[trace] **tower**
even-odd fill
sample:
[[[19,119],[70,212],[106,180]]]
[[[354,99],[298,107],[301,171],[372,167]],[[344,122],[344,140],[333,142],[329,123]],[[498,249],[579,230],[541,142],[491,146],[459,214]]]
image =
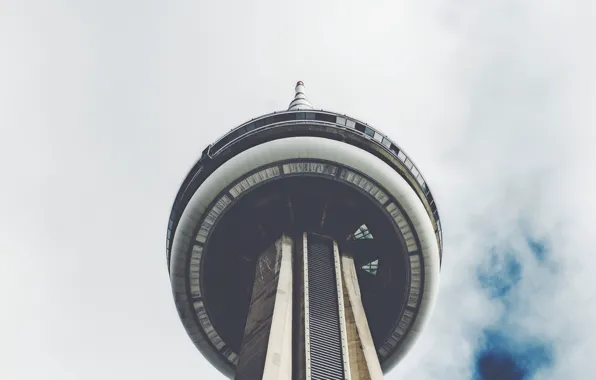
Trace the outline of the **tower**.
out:
[[[412,346],[427,321],[437,294],[442,253],[441,225],[435,201],[424,178],[408,156],[388,137],[363,122],[341,114],[313,109],[305,94],[304,83],[298,82],[288,110],[265,115],[242,124],[205,149],[182,183],[171,211],[167,232],[167,261],[176,307],[188,335],[207,360],[226,376],[238,379],[379,379],[400,361]]]

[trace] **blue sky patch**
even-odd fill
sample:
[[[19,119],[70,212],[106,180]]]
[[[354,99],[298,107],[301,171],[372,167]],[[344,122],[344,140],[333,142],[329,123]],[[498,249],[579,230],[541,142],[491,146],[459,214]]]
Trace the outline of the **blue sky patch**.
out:
[[[531,340],[526,340],[518,341],[500,331],[488,329],[483,332],[483,335],[475,359],[475,368],[473,380],[529,380],[535,375],[538,370],[552,366],[553,362],[553,348],[548,344]]]
[[[508,295],[509,293],[522,278],[522,265],[512,252],[500,252],[494,248],[490,250],[488,259],[484,265],[479,266],[477,273],[477,278],[480,284],[488,293],[491,298],[502,298]]]
[[[534,256],[538,261],[543,262],[547,259],[548,253],[548,248],[546,242],[532,238],[533,237],[526,237],[526,241]]]
[[[474,374],[471,380],[531,380],[538,371],[550,368],[554,361],[554,351],[552,345],[535,337],[524,336],[516,326],[516,317],[520,315],[524,295],[515,290],[518,283],[522,280],[524,269],[520,257],[521,253],[506,246],[494,246],[488,251],[482,264],[477,267],[477,279],[479,284],[486,293],[488,298],[501,303],[505,307],[505,311],[496,323],[485,328],[482,332],[474,356]],[[525,242],[540,263],[547,261],[548,247],[545,241],[533,238],[529,235],[524,235]]]

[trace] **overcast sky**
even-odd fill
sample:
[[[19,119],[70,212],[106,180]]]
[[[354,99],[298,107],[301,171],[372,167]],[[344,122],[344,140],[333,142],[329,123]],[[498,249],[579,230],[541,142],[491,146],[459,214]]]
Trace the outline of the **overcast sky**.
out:
[[[440,297],[426,332],[409,356],[386,378],[420,380],[596,379],[596,253],[594,247],[596,220],[596,12],[592,0],[291,1],[282,1],[0,0],[0,171],[2,180],[0,246],[0,378],[8,380],[183,379],[223,379],[201,356],[183,330],[173,303],[165,261],[165,236],[170,207],[180,183],[205,146],[238,124],[264,113],[288,108],[296,80],[305,81],[308,98],[317,107],[352,115],[387,133],[412,156],[431,186],[442,215],[445,244]],[[500,368],[501,377],[487,375],[493,366]]]

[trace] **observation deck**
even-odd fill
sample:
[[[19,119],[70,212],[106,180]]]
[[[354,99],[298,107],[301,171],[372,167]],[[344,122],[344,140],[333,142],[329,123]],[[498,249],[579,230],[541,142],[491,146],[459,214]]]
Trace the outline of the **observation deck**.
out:
[[[334,238],[341,251],[350,252],[355,261],[362,300],[381,367],[385,373],[398,363],[415,341],[428,317],[437,293],[443,243],[440,217],[428,184],[409,156],[387,136],[363,122],[343,114],[314,109],[298,92],[288,111],[267,114],[240,125],[206,148],[185,178],[176,196],[169,218],[166,243],[167,263],[178,312],[189,335],[202,354],[225,375],[232,377],[236,370],[250,303],[254,269],[258,254],[283,234],[317,233]]]

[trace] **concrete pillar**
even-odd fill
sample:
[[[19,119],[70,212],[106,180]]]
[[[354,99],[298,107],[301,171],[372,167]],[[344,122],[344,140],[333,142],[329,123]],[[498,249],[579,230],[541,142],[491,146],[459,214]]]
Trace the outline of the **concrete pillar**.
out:
[[[348,301],[344,302],[346,310],[346,321],[349,345],[349,356],[352,380],[383,380],[383,375],[362,302],[354,261],[353,257],[343,253],[341,263],[342,267],[344,291],[344,296]]]
[[[236,372],[236,380],[253,380],[257,379],[276,380],[291,380],[292,373],[292,258],[293,242],[291,238],[284,235],[268,248],[258,257],[255,269],[255,276],[252,295]]]
[[[368,367],[363,352],[361,343],[356,326],[354,316],[345,284],[343,284],[344,290],[344,297],[345,313],[347,334],[349,358],[349,363],[352,380],[370,380],[370,377],[368,373]]]
[[[278,253],[281,249],[281,263],[279,269],[279,277],[276,296],[275,305],[273,312],[271,330],[263,375],[263,380],[292,380],[292,337],[293,275],[292,266],[294,245],[291,238],[285,235],[276,242],[276,246],[279,246]]]

